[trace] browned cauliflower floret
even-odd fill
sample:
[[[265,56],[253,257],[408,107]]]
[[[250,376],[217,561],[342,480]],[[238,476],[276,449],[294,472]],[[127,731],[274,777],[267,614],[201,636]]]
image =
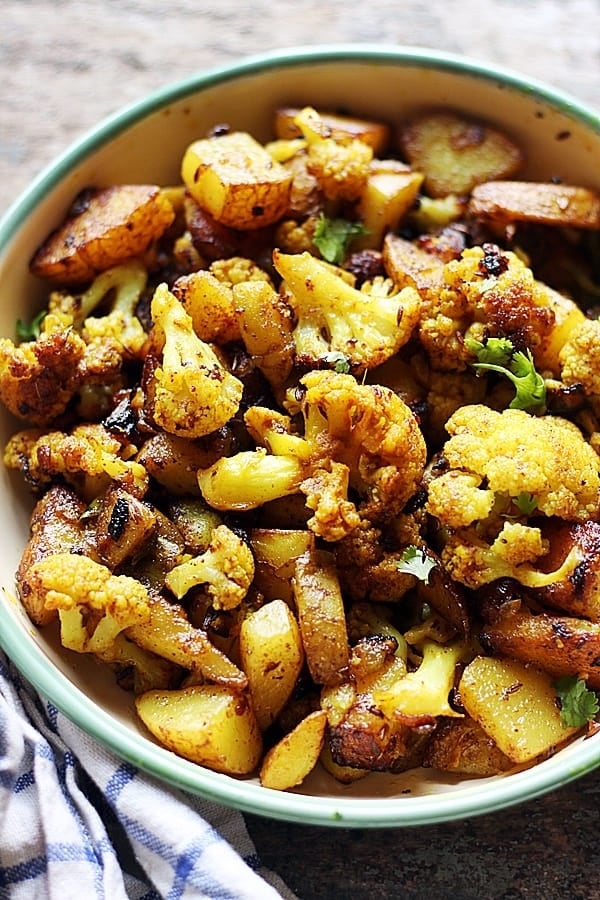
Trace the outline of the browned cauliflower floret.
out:
[[[109,651],[116,638],[124,629],[147,622],[150,616],[148,592],[136,579],[122,575],[116,576],[106,567],[85,556],[63,552],[47,556],[32,565],[28,575],[32,591],[38,595],[38,602],[47,608],[58,610],[61,626],[61,640],[64,646],[78,652],[102,653]]]
[[[276,231],[275,238],[275,244],[283,253],[290,253],[315,252],[314,238],[317,225],[319,218],[314,214],[301,221],[293,219],[287,219],[280,223]]]
[[[596,319],[584,319],[580,324],[576,325],[568,337],[560,352],[561,376],[564,383],[568,385],[581,384],[587,396],[600,396],[600,322]]]
[[[315,177],[319,187],[328,200],[355,200],[359,198],[368,179],[373,152],[372,147],[357,138],[337,135],[333,139],[329,128],[314,109],[308,107],[300,111],[295,120],[306,142],[308,155],[307,169]]]
[[[82,496],[91,501],[106,489],[111,481],[115,481],[136,497],[144,496],[148,483],[148,476],[145,467],[131,458],[137,451],[134,445],[120,441],[100,424],[82,424],[74,428],[71,433],[56,431],[45,433],[33,429],[19,432],[12,436],[5,449],[4,460],[7,467],[22,471],[27,481],[35,487],[43,486],[58,478],[63,478],[75,487]]]
[[[360,385],[353,376],[329,371],[312,371],[301,379],[302,391],[291,390],[289,400],[291,411],[301,413],[305,424],[303,435],[293,433],[290,418],[270,410],[252,406],[245,417],[251,436],[270,451],[260,448],[221,460],[198,474],[200,488],[207,502],[218,509],[255,508],[264,502],[286,494],[304,492],[314,514],[308,526],[324,540],[337,541],[358,525],[361,517],[377,522],[388,522],[401,511],[420,483],[426,459],[426,447],[417,420],[408,406],[389,388],[378,385]],[[348,485],[357,492],[360,501],[356,511],[347,494]]]
[[[427,511],[449,530],[441,558],[454,580],[474,588],[500,577],[515,578],[527,586],[540,587],[558,578],[557,573],[543,574],[528,565],[550,549],[537,526],[528,524],[530,515],[556,516],[568,521],[584,521],[597,518],[600,502],[600,463],[596,454],[573,423],[557,417],[535,417],[522,410],[510,409],[498,412],[481,405],[461,407],[450,419],[447,426],[450,437],[443,449],[443,457],[449,469],[431,480],[428,485]],[[561,568],[562,577],[567,577],[580,559],[570,554]]]
[[[233,609],[240,605],[247,593],[254,576],[254,558],[248,545],[225,525],[220,525],[213,531],[209,545],[205,552],[179,564],[168,573],[165,580],[166,585],[179,600],[195,585],[206,585],[206,590],[212,600],[212,604],[215,609]]]
[[[462,371],[471,359],[462,339],[467,335],[477,340],[487,336],[507,337],[518,347],[529,347],[537,366],[558,373],[558,353],[573,323],[582,319],[582,313],[573,302],[535,279],[532,272],[514,252],[501,250],[494,244],[465,249],[460,259],[450,261],[444,266],[442,287],[433,298],[430,294],[420,327],[420,338],[434,366],[439,369]]]
[[[154,324],[154,338],[162,347],[161,362],[154,368],[146,382],[146,404],[148,413],[159,427],[170,433],[189,438],[201,437],[215,431],[227,423],[238,410],[243,390],[242,383],[223,366],[211,346],[200,339],[195,333],[192,320],[176,297],[170,292],[165,284],[160,284],[152,299],[151,311]]]
[[[296,322],[293,333],[297,356],[305,364],[316,365],[328,360],[332,354],[342,354],[355,373],[376,367],[392,357],[411,337],[419,319],[421,303],[417,290],[408,287],[397,293],[389,279],[377,279],[364,285],[360,291],[348,283],[348,274],[306,252],[298,254],[284,254],[276,250],[274,254],[275,267],[284,280],[288,293],[285,298],[294,311]]]
[[[536,499],[535,511],[550,516],[554,515],[570,521],[582,521],[597,515],[600,501],[599,459],[576,426],[567,420],[554,416],[535,417],[522,410],[510,409],[498,412],[477,404],[460,408],[446,424],[451,437],[444,446],[443,453],[450,469],[477,477],[480,483],[472,486],[476,490],[482,489],[507,500],[526,493]],[[440,485],[449,484],[447,476],[441,476],[441,481],[430,483],[429,511],[445,524],[447,516],[456,516],[452,489],[444,497],[444,488],[438,489]],[[467,496],[465,492],[462,498],[468,508]]]
[[[54,315],[47,315],[40,336],[35,340],[16,345],[8,338],[0,339],[0,400],[15,415],[36,425],[47,425],[64,412],[81,383],[80,365],[86,351],[86,344],[73,328],[65,327],[61,319]]]

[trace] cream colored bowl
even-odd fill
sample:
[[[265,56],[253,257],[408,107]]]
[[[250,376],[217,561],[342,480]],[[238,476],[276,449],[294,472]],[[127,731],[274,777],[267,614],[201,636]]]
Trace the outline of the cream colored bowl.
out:
[[[35,309],[42,288],[27,272],[33,250],[62,217],[77,192],[85,186],[128,182],[175,183],[184,148],[215,124],[224,122],[267,140],[274,108],[286,104],[346,109],[360,115],[398,122],[419,106],[450,106],[493,122],[511,134],[527,153],[526,177],[548,179],[555,177],[600,189],[600,116],[560,93],[510,73],[432,51],[362,45],[294,49],[269,54],[195,76],[167,88],[102,123],[52,164],[14,205],[0,225],[0,335],[13,336],[16,318],[26,318]],[[396,776],[376,774],[347,787],[316,771],[297,791],[284,793],[264,789],[254,780],[241,780],[207,771],[154,744],[135,717],[130,697],[116,686],[110,674],[82,657],[62,651],[47,633],[33,628],[15,597],[14,572],[27,537],[32,501],[16,478],[0,467],[0,519],[3,541],[0,568],[3,597],[0,609],[0,643],[37,689],[83,728],[121,756],[167,782],[246,811],[306,823],[372,827],[424,824],[479,814],[530,798],[579,776],[600,763],[600,735],[574,743],[528,771],[484,779],[454,780],[424,768]],[[0,420],[2,445],[16,427],[5,413]]]

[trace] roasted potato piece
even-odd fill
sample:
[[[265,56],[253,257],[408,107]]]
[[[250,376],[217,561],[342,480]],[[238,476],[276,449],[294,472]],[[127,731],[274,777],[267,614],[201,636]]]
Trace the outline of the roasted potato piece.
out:
[[[282,599],[291,606],[293,605],[293,595],[292,582],[296,559],[314,546],[314,535],[309,530],[292,530],[256,528],[251,530],[249,538],[256,562],[254,585],[267,600]]]
[[[498,747],[493,740],[478,723],[466,716],[458,719],[441,720],[427,747],[423,762],[424,766],[433,768],[449,773],[470,776],[490,776],[500,774],[511,768],[514,764]]]
[[[143,255],[154,242],[158,240],[174,220],[175,212],[165,193],[153,185],[124,185],[84,191],[76,200],[62,225],[54,231],[36,252],[30,264],[33,274],[55,283],[68,284],[80,284],[90,280],[97,274],[131,257]]]
[[[349,650],[344,607],[333,554],[319,550],[310,550],[296,559],[293,582],[293,590],[308,668],[316,684],[330,685],[340,681],[349,661]]]
[[[369,145],[377,156],[386,150],[391,136],[391,128],[384,123],[323,111],[319,111],[319,115],[322,125],[327,132],[326,136],[343,143],[356,138]],[[301,137],[302,133],[295,120],[302,111],[300,107],[285,107],[277,110],[275,115],[274,128],[277,138],[283,140],[293,140]]]
[[[571,575],[560,582],[555,582],[533,592],[543,606],[561,610],[573,616],[600,622],[600,524],[591,520],[580,523],[570,523],[560,520],[552,519],[543,530],[543,536],[549,540],[550,550],[538,561],[538,566],[544,571],[552,572],[559,569],[570,553],[575,549],[580,560]]]
[[[469,203],[469,210],[474,217],[503,224],[520,221],[549,225],[589,229],[600,229],[600,195],[595,191],[582,187],[562,184],[495,180],[474,186]]]
[[[218,513],[206,506],[202,500],[191,497],[182,497],[180,498],[172,498],[169,503],[169,516],[180,532],[185,543],[185,549],[194,555],[205,552],[210,544],[213,531],[222,524],[222,520]]]
[[[103,500],[96,523],[96,546],[100,560],[112,570],[118,567],[125,559],[138,553],[154,534],[156,526],[156,516],[151,506],[136,498],[120,487],[108,491]]]
[[[240,657],[242,668],[247,676],[254,709],[259,726],[263,732],[277,717],[292,694],[304,661],[304,651],[297,621],[284,600],[272,600],[243,619],[240,629]]]
[[[255,229],[274,223],[281,218],[288,208],[292,178],[291,174],[271,157],[261,144],[245,132],[232,132],[227,134],[197,141],[190,145],[184,154],[181,171],[183,180],[191,194],[201,207],[205,209],[220,223],[238,230]]]
[[[538,668],[510,659],[500,659],[478,656],[465,668],[459,686],[461,701],[466,711],[492,738],[501,751],[515,763],[525,763],[552,751],[575,734],[579,729],[563,727],[556,693],[552,686],[552,677]]]
[[[412,168],[424,173],[424,191],[433,197],[443,197],[449,194],[467,194],[478,184],[489,180],[507,177],[517,172],[523,162],[523,154],[519,147],[503,133],[482,122],[471,120],[451,112],[434,112],[418,116],[401,128],[399,136],[400,146]]]
[[[410,724],[396,718],[387,718],[367,699],[364,703],[356,702],[338,724],[329,727],[328,740],[332,757],[335,763],[341,766],[378,771],[400,772],[420,765],[430,736],[435,727],[435,719],[428,717],[415,718]]]
[[[394,234],[387,234],[383,244],[383,260],[386,271],[400,289],[409,286],[415,288],[423,297],[436,296],[444,285],[444,262],[441,258],[422,249],[410,241]]]
[[[243,775],[251,773],[258,763],[262,752],[262,739],[249,699],[246,695],[237,693],[219,685],[195,685],[179,690],[169,691],[155,690],[147,692],[137,697],[135,703],[138,715],[150,732],[166,747],[180,756],[219,772],[234,775]]]
[[[338,781],[343,784],[351,784],[363,778],[369,774],[369,770],[348,766],[339,765],[333,759],[329,744],[325,742],[322,748],[319,760],[324,769]]]
[[[82,517],[86,509],[86,504],[70,489],[61,485],[51,487],[48,491],[37,503],[32,514],[30,526],[30,537],[25,548],[16,573],[16,583],[19,596],[30,618],[35,625],[44,626],[57,616],[57,610],[45,608],[42,596],[34,589],[29,579],[29,571],[36,562],[48,555],[67,551],[84,552],[85,545],[91,545],[90,537],[86,535],[85,526]]]
[[[352,250],[378,249],[385,234],[389,231],[395,231],[408,211],[413,207],[423,180],[423,175],[398,161],[392,160],[376,160],[372,162],[366,184],[359,201],[357,213],[367,233],[354,239],[352,243]]]
[[[327,718],[325,711],[317,710],[306,717],[290,732],[268,751],[263,760],[260,771],[260,780],[263,787],[279,790],[286,790],[301,783],[314,767],[318,761],[323,744]]]
[[[148,439],[140,449],[137,459],[154,479],[166,488],[170,494],[180,495],[200,495],[196,472],[200,469],[210,467],[220,456],[223,448],[207,446],[201,439],[195,440],[181,437],[161,431]]]
[[[485,624],[479,635],[482,646],[491,654],[511,657],[537,666],[554,677],[578,676],[586,681],[590,689],[600,690],[600,673],[598,663],[600,659],[600,624],[576,618],[542,613],[535,615],[521,608],[519,611],[508,611],[491,624]]]
[[[246,675],[223,653],[214,646],[204,631],[191,625],[182,607],[177,604],[171,604],[163,598],[152,598],[150,605],[150,618],[146,624],[133,626],[127,629],[127,636],[141,647],[175,663],[183,668],[198,672],[208,679],[238,692],[244,690],[249,682]]]

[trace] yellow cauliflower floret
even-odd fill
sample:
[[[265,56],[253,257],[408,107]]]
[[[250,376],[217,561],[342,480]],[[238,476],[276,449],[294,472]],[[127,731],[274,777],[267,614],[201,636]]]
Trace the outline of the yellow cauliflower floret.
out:
[[[573,521],[581,521],[597,516],[600,499],[599,459],[576,426],[569,421],[553,416],[535,417],[522,410],[510,409],[498,412],[477,404],[460,408],[447,422],[447,430],[451,436],[444,446],[443,453],[451,469],[478,476],[480,485],[485,480],[486,489],[505,498],[517,498],[523,493],[535,498],[536,512]],[[433,513],[444,523],[455,515],[453,493],[449,491],[444,502],[443,490],[434,488],[435,505]]]
[[[481,476],[453,470],[437,477],[428,486],[428,511],[442,521],[450,528],[459,528],[467,526],[476,521],[487,518],[491,512],[494,505],[495,497],[495,492],[480,488]]]
[[[567,385],[581,384],[587,396],[600,396],[600,321],[585,319],[575,327],[563,346],[559,355],[562,379]]]
[[[201,437],[215,431],[227,423],[238,410],[243,391],[242,383],[221,364],[213,349],[196,335],[192,320],[176,297],[162,284],[157,288],[152,301],[151,310],[156,336],[164,340],[161,365],[153,370],[150,383],[147,387],[147,397],[151,415],[158,426],[170,433],[189,438]]]
[[[314,534],[330,541],[340,540],[360,525],[361,519],[354,504],[347,499],[350,476],[349,468],[343,464],[332,461],[329,469],[319,469],[301,483],[301,489],[306,497],[306,506],[314,511],[314,515],[307,524]]]
[[[99,424],[83,424],[74,428],[71,433],[56,431],[45,433],[33,429],[13,435],[5,448],[4,461],[8,467],[22,470],[29,482],[35,485],[43,485],[60,476],[70,483],[88,500],[96,498],[113,480],[135,496],[143,497],[148,485],[148,475],[144,466],[130,458],[138,451],[133,444],[123,443]]]
[[[248,545],[225,525],[220,525],[213,531],[209,546],[205,552],[178,565],[167,574],[165,581],[166,586],[180,599],[194,586],[205,585],[215,609],[232,609],[240,605],[247,593],[254,576],[254,558]]]
[[[330,200],[356,200],[361,196],[368,179],[373,152],[371,148],[362,141],[355,139],[347,144],[341,144],[329,137],[309,144],[307,168],[315,177],[326,198]]]
[[[137,580],[123,575],[113,575],[108,568],[85,556],[63,552],[47,556],[35,563],[28,572],[28,578],[33,592],[37,594],[39,602],[47,608],[58,610],[61,626],[61,640],[64,646],[78,652],[104,653],[110,649],[117,636],[126,628],[146,623],[150,616],[148,592]]]
[[[47,425],[64,412],[81,383],[80,364],[86,352],[86,344],[73,328],[65,327],[61,319],[55,315],[47,315],[44,323],[43,330],[37,340],[15,345],[11,339],[0,339],[0,400],[15,416],[28,420],[35,425]]]
[[[392,357],[411,337],[419,319],[421,302],[417,291],[409,286],[398,293],[389,280],[380,280],[359,291],[348,282],[347,274],[306,252],[298,254],[284,254],[276,250],[274,254],[274,265],[283,279],[288,290],[287,301],[295,313],[296,323],[293,334],[297,355],[302,362],[315,365],[335,354],[342,354],[355,371],[374,368]]]
[[[425,296],[426,305],[420,328],[420,338],[434,366],[443,370],[463,370],[472,359],[462,340],[465,335],[480,340],[485,336],[504,337],[530,349],[537,365],[558,373],[558,353],[573,324],[581,318],[581,312],[574,303],[535,279],[533,273],[515,253],[500,249],[491,243],[464,250],[460,258],[444,264],[443,287],[434,294]]]
[[[278,225],[275,235],[275,244],[282,252],[290,254],[315,251],[314,238],[318,221],[318,217],[313,215],[301,221],[290,219],[285,220]]]
[[[209,270],[219,281],[226,284],[233,285],[249,281],[265,281],[272,285],[272,281],[268,273],[252,260],[244,257],[234,256],[233,257],[216,260],[211,263]]]

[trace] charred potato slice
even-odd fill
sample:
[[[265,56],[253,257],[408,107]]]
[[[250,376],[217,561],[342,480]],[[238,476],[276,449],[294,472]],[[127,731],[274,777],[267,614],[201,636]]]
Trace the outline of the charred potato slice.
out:
[[[399,140],[400,146],[412,168],[424,174],[424,190],[433,197],[443,197],[450,194],[468,194],[476,185],[489,180],[507,177],[517,172],[523,162],[523,154],[519,147],[504,134],[489,125],[450,112],[431,112],[416,118],[400,129]]]
[[[550,225],[588,229],[600,229],[600,194],[584,187],[561,184],[494,180],[474,187],[469,203],[469,211],[477,218],[494,221],[502,224],[519,221]]]
[[[219,223],[239,230],[256,229],[276,222],[288,209],[292,177],[284,167],[274,161],[262,145],[245,132],[233,132],[228,134],[197,141],[190,145],[184,155],[182,165],[182,178],[192,196]]]
[[[307,664],[312,677],[316,684],[330,685],[340,681],[349,661],[349,649],[344,606],[333,555],[327,551],[309,550],[296,560],[293,588]]]
[[[508,612],[492,624],[486,624],[478,635],[482,645],[490,654],[506,656],[537,666],[556,678],[564,676],[578,676],[587,681],[589,689],[600,690],[600,624],[576,618],[542,613],[535,615],[527,611],[522,611]]]
[[[196,685],[173,691],[152,690],[141,695],[135,701],[137,713],[150,732],[165,746],[182,757],[219,772],[234,775],[249,774],[257,766],[262,750],[262,739],[248,698],[219,685]]]
[[[425,766],[454,774],[479,777],[497,775],[510,769],[514,764],[498,747],[493,740],[479,724],[466,715],[465,718],[442,720],[432,736],[427,748],[423,762]]]
[[[113,570],[127,558],[137,554],[153,535],[156,527],[156,516],[151,507],[119,487],[109,491],[105,497],[96,524],[96,545],[100,560]]]
[[[78,284],[92,280],[95,275],[129,258],[143,255],[153,243],[158,240],[174,220],[175,212],[165,193],[154,185],[123,185],[86,191],[78,197],[65,221],[44,243],[36,252],[30,264],[32,273],[53,283]]]
[[[592,521],[574,523],[552,520],[543,530],[543,535],[549,539],[550,550],[538,562],[543,571],[557,571],[571,552],[576,549],[580,560],[571,575],[563,581],[552,583],[535,591],[535,597],[545,606],[564,611],[573,616],[600,622],[600,524]]]

